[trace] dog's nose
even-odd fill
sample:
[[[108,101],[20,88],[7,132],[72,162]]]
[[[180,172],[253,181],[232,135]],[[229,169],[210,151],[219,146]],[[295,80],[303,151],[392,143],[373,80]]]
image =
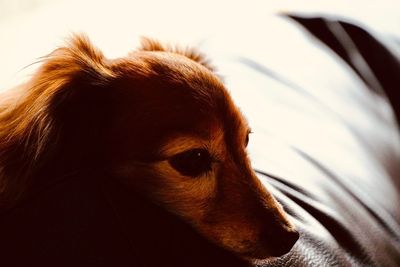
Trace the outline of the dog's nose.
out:
[[[268,246],[270,251],[271,256],[276,257],[282,256],[283,255],[289,252],[295,244],[296,242],[299,238],[299,233],[295,230],[289,230],[291,231],[286,231],[278,236],[272,242],[270,241]]]
[[[288,230],[284,229],[280,229],[273,233],[269,233],[262,236],[259,241],[257,249],[252,250],[246,255],[252,258],[262,259],[270,257],[279,257],[289,252],[299,238],[299,233],[295,230],[292,229]]]

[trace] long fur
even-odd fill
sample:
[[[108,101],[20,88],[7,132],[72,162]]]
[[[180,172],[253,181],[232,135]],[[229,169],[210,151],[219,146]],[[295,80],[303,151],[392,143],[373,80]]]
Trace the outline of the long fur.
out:
[[[102,52],[93,46],[85,35],[74,35],[70,40],[67,45],[56,50],[42,59],[43,64],[29,82],[1,95],[0,104],[0,209],[11,205],[23,196],[28,186],[32,183],[30,179],[38,168],[43,164],[43,154],[50,150],[50,146],[55,146],[57,142],[57,128],[54,124],[54,119],[50,115],[50,110],[54,108],[54,96],[71,93],[64,91],[71,89],[67,86],[83,76],[86,83],[96,85],[106,84],[110,80],[119,76],[107,63]],[[170,47],[166,47],[156,40],[143,37],[140,51],[170,51],[187,57],[202,64],[208,68],[212,69],[205,57],[193,49],[181,49]]]
[[[260,257],[281,255],[290,249],[299,236],[286,216],[281,206],[260,182],[251,167],[246,151],[249,128],[245,119],[236,107],[221,81],[215,74],[212,67],[203,55],[195,50],[163,45],[154,39],[143,39],[141,47],[126,57],[112,60],[108,59],[82,35],[75,35],[65,47],[59,48],[43,59],[42,64],[31,80],[0,97],[0,211],[9,209],[36,192],[37,188],[55,179],[86,168],[110,173],[113,178],[118,179],[133,189],[183,219],[210,240],[225,248],[247,257]],[[190,177],[179,172],[169,160],[178,154],[200,148],[209,153],[212,163],[200,177]]]

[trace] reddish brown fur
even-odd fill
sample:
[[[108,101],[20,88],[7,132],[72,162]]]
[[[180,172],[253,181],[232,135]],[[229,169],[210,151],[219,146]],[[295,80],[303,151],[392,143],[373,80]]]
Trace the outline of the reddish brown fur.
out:
[[[124,58],[113,60],[105,59],[101,52],[92,46],[86,37],[76,35],[68,46],[57,49],[47,57],[33,79],[8,96],[0,105],[0,207],[4,209],[33,194],[38,184],[46,184],[53,178],[84,169],[91,169],[108,173],[128,186],[185,220],[212,242],[245,257],[257,257],[278,256],[288,251],[297,239],[297,234],[279,204],[259,181],[252,170],[246,153],[245,144],[249,129],[246,122],[213,70],[203,56],[193,50],[186,50],[167,47],[154,40],[144,38],[141,48]],[[170,165],[168,159],[181,152],[199,148],[206,149],[215,160],[210,171],[195,178],[182,175]]]

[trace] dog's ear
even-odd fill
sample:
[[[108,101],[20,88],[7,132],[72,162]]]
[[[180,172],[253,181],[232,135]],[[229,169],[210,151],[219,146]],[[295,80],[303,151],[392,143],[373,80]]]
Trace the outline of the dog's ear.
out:
[[[17,135],[26,139],[30,146],[35,147],[30,151],[36,151],[35,156],[39,155],[50,140],[50,136],[54,135],[57,131],[64,135],[68,134],[75,135],[81,134],[83,136],[86,129],[99,124],[98,120],[104,119],[102,115],[100,106],[106,106],[108,84],[116,76],[107,64],[102,52],[92,45],[87,37],[83,35],[73,35],[66,45],[57,49],[42,59],[43,63],[33,77],[26,85],[22,99],[18,106],[19,112],[16,116],[18,119],[14,121],[12,126],[24,132]],[[66,129],[75,129],[75,131],[71,130],[66,133]]]
[[[36,84],[41,84],[42,89],[49,98],[48,109],[47,111],[51,118],[54,125],[59,131],[58,135],[63,137],[62,143],[67,144],[71,141],[70,146],[73,147],[80,143],[84,144],[88,147],[99,140],[102,127],[105,127],[112,110],[110,101],[111,87],[111,83],[117,75],[113,70],[101,51],[94,47],[86,36],[82,35],[74,35],[69,41],[67,45],[56,50],[49,56],[39,72]]]
[[[107,65],[103,54],[91,44],[87,37],[83,35],[74,35],[69,41],[67,45],[57,49],[47,56],[42,59],[42,64],[34,75],[22,88],[20,95],[16,95],[16,107],[7,111],[10,118],[15,117],[7,123],[7,128],[10,132],[10,136],[26,137],[28,141],[34,140],[38,141],[47,139],[43,136],[50,131],[58,114],[62,114],[70,117],[75,116],[74,120],[78,120],[94,109],[98,99],[102,97],[102,88],[106,88],[108,83],[115,75]],[[41,142],[32,143],[40,148]],[[34,137],[34,132],[39,135]]]
[[[104,56],[101,51],[94,47],[85,35],[74,35],[69,40],[66,46],[60,47],[44,58],[44,62],[30,83],[28,90],[28,96],[32,98],[31,103],[26,103],[37,109],[38,113],[32,115],[33,118],[48,118],[48,122],[51,122],[53,128],[63,126],[62,135],[69,129],[76,128],[76,131],[68,131],[68,134],[79,134],[83,135],[85,130],[98,125],[98,120],[102,120],[102,110],[105,110],[107,95],[110,81],[115,77],[115,74],[107,64]]]
[[[114,75],[105,62],[103,54],[93,46],[85,36],[75,35],[70,40],[68,45],[57,49],[49,55],[42,59],[42,64],[30,80],[16,91],[11,94],[13,105],[5,106],[0,109],[0,161],[2,165],[0,169],[0,206],[7,206],[19,199],[29,184],[30,174],[38,169],[49,158],[53,158],[55,151],[59,151],[58,140],[64,136],[68,136],[69,140],[76,140],[82,136],[89,140],[91,126],[99,124],[98,120],[105,119],[100,116],[95,116],[98,111],[98,106],[105,97],[104,90]]]
[[[200,52],[197,49],[188,47],[184,48],[178,46],[166,45],[163,44],[159,41],[155,39],[145,37],[141,37],[141,45],[139,48],[140,51],[153,51],[170,52],[182,55],[204,66],[210,70],[215,72],[215,69],[210,63],[208,59]]]
[[[85,35],[74,35],[69,41],[67,46],[59,48],[46,57],[44,63],[36,76],[36,80],[33,85],[40,85],[44,93],[50,96],[55,96],[59,99],[52,104],[59,104],[64,101],[73,100],[74,97],[80,97],[87,94],[90,89],[105,87],[115,75],[112,70],[107,66],[106,61],[101,51],[94,47]],[[91,94],[94,100],[97,94]]]

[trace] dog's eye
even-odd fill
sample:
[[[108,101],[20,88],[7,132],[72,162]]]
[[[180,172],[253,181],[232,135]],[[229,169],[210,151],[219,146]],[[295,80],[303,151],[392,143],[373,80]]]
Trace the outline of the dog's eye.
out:
[[[169,159],[170,165],[180,173],[185,176],[196,177],[211,170],[212,161],[213,161],[211,156],[207,150],[203,149],[193,149],[178,154]]]

